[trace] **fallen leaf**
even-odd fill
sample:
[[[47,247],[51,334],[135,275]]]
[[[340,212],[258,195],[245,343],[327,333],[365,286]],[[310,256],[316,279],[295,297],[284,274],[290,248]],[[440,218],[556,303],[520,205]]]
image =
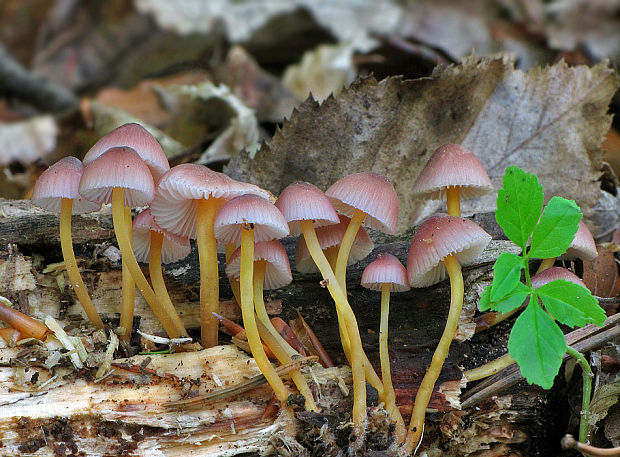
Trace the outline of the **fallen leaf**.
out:
[[[598,255],[593,261],[583,261],[583,281],[593,294],[600,297],[616,297],[620,291],[620,276],[618,273],[618,266],[613,253],[601,245],[597,246]]]
[[[547,199],[556,194],[576,200],[586,215],[590,215],[601,194],[598,183],[601,156],[600,145],[612,121],[606,110],[618,83],[615,72],[604,63],[591,68],[584,66],[569,68],[563,61],[545,69],[535,68],[526,73],[515,69],[511,60],[469,57],[459,65],[436,68],[431,77],[405,81],[394,77],[378,82],[372,77],[358,80],[336,97],[330,97],[320,105],[312,99],[305,100],[267,145],[263,145],[254,158],[243,152],[232,159],[225,171],[233,177],[257,184],[277,193],[296,180],[309,181],[324,189],[347,174],[372,170],[392,179],[400,200],[400,233],[422,217],[445,206],[438,202],[424,203],[412,198],[412,183],[436,148],[445,143],[461,143],[479,156],[496,187],[500,187],[505,168],[514,164],[536,174],[544,186]],[[495,210],[494,193],[480,199],[462,202],[464,215]]]
[[[20,162],[24,166],[44,157],[55,148],[57,136],[59,131],[56,122],[52,116],[46,115],[33,117],[27,120],[10,123],[0,123],[0,143],[2,147],[0,151],[0,166],[5,166],[15,161]]]
[[[175,138],[180,136],[192,138],[196,143],[202,140],[207,134],[216,132],[217,136],[199,158],[198,163],[207,164],[216,161],[226,160],[243,149],[247,150],[252,158],[258,147],[259,134],[257,121],[253,111],[246,106],[224,85],[215,85],[209,82],[205,82],[194,85],[154,86],[163,106],[170,112],[176,125],[185,132],[183,136],[173,130]]]

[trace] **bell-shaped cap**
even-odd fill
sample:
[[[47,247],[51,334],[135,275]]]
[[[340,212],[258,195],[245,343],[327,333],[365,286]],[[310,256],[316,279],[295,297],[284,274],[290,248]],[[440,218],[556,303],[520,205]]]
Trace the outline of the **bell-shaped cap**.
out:
[[[572,282],[583,287],[586,287],[582,280],[572,272],[565,268],[559,267],[551,267],[533,276],[531,280],[532,287],[535,289],[539,288],[555,280],[561,279]]]
[[[132,207],[148,205],[152,201],[154,194],[154,182],[149,168],[134,150],[128,147],[114,147],[105,152],[87,166],[83,172],[79,187],[79,193],[86,199],[104,204],[111,203],[113,189],[117,187],[125,189],[125,205]]]
[[[337,224],[320,227],[316,229],[316,234],[320,247],[324,250],[328,248],[340,245],[350,221],[349,217],[343,215],[339,215],[340,222]],[[354,241],[347,261],[347,265],[352,265],[367,257],[374,248],[374,244],[364,227],[360,227]],[[304,237],[300,236],[297,242],[296,248],[295,267],[300,273],[311,273],[319,271],[314,262],[306,245]]]
[[[84,157],[84,163],[87,165],[96,159],[109,149],[115,147],[125,146],[134,149],[139,156],[144,160],[151,171],[154,180],[156,180],[170,168],[168,161],[160,144],[145,128],[138,124],[134,123],[127,123],[113,130],[105,135],[94,144]]]
[[[448,144],[442,146],[435,151],[423,169],[413,185],[413,194],[431,200],[441,200],[446,198],[446,188],[451,187],[458,187],[461,199],[477,198],[493,190],[493,187],[487,173],[479,159],[469,150],[459,144]]]
[[[470,220],[452,216],[433,216],[422,223],[415,233],[410,244],[407,266],[410,287],[426,287],[437,283],[446,278],[447,273],[442,260],[449,255],[454,255],[461,266],[467,265],[480,255],[491,240],[491,236],[475,223]]]
[[[275,204],[284,216],[290,227],[291,234],[298,235],[302,232],[299,222],[303,220],[312,220],[315,228],[332,224],[337,224],[339,221],[337,213],[329,199],[320,189],[311,183],[303,182],[295,182],[286,187],[279,196]]]
[[[222,207],[215,218],[214,227],[214,234],[217,240],[226,243],[233,243],[239,246],[241,239],[241,230],[243,225],[248,224],[253,225],[255,242],[268,241],[285,237],[289,234],[289,228],[281,212],[270,202],[256,195],[246,194],[232,199]]]
[[[40,207],[57,214],[60,213],[62,198],[73,199],[72,210],[72,214],[77,214],[90,212],[98,210],[101,205],[85,199],[78,193],[79,184],[84,168],[82,162],[78,159],[74,157],[65,157],[54,164],[42,173],[34,187],[31,199],[33,204]]]
[[[269,241],[256,243],[254,249],[254,261],[265,261],[266,265],[263,289],[276,289],[287,285],[292,282],[292,276],[289,261],[284,247],[280,241],[273,240]],[[226,274],[231,278],[239,278],[241,261],[240,256],[240,248],[237,248],[228,261],[226,267]]]
[[[579,223],[578,229],[572,242],[566,253],[565,253],[560,257],[564,260],[573,260],[578,259],[591,261],[599,255],[592,234],[582,218]]]
[[[245,194],[255,194],[269,200],[269,193],[256,186],[236,181],[222,173],[216,172],[202,165],[194,164],[182,164],[172,168],[160,178],[157,184],[155,197],[151,205],[151,211],[158,225],[171,232],[194,239],[196,235],[197,207],[197,200],[213,198],[220,200],[220,205],[233,198]]]
[[[177,235],[163,229],[157,225],[149,209],[146,209],[136,216],[133,221],[133,241],[135,257],[139,262],[148,263],[149,259],[151,243],[151,231],[162,233],[163,237],[161,252],[161,262],[165,264],[174,262],[182,259],[188,256],[192,250],[188,238]]]
[[[365,172],[348,175],[339,180],[330,187],[325,193],[329,198],[336,210],[348,216],[352,217],[356,209],[366,213],[364,224],[374,229],[391,234],[396,232],[398,223],[399,203],[397,194],[391,182],[385,176],[372,172]]]
[[[361,285],[372,290],[381,290],[383,284],[389,283],[391,286],[391,291],[398,292],[406,291],[410,289],[406,269],[396,257],[388,253],[384,253],[380,255],[364,269],[361,280]]]

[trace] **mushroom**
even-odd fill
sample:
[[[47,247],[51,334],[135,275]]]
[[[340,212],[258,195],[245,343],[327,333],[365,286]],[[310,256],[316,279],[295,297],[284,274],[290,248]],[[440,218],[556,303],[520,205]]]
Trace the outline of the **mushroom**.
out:
[[[579,222],[577,231],[572,242],[567,250],[561,257],[562,260],[574,260],[578,259],[591,261],[598,256],[597,249],[592,234],[582,218]],[[543,259],[536,273],[540,273],[554,265],[556,258],[549,258],[547,259]]]
[[[282,287],[293,281],[287,255],[282,243],[276,240],[255,243],[254,254],[254,261],[253,284],[254,306],[258,320],[263,326],[265,331],[259,332],[271,350],[282,364],[292,363],[292,357],[300,355],[281,335],[273,325],[269,318],[264,304],[263,289],[274,289]],[[291,372],[291,378],[305,399],[305,406],[307,411],[318,411],[312,394],[305,379],[298,369]],[[240,275],[241,251],[239,247],[231,256],[226,267],[226,274],[233,279],[238,279]],[[276,340],[270,344],[271,339]]]
[[[280,378],[268,359],[261,343],[254,314],[253,293],[254,243],[282,238],[288,235],[289,231],[283,216],[273,204],[261,197],[251,194],[246,194],[232,199],[223,206],[217,215],[213,227],[213,231],[217,239],[226,243],[240,244],[240,285],[241,305],[243,321],[248,343],[257,365],[269,383],[279,401],[285,406],[289,395],[289,391]]]
[[[65,157],[46,170],[40,177],[33,190],[32,199],[33,204],[59,214],[60,218],[59,228],[62,253],[69,279],[76,295],[90,322],[97,328],[103,328],[103,323],[92,302],[85,286],[78,268],[73,249],[71,230],[71,215],[95,211],[102,205],[87,200],[81,197],[78,192],[79,183],[83,172],[83,164],[76,157]]]
[[[137,263],[133,250],[129,234],[131,229],[126,216],[125,208],[135,206],[145,206],[152,200],[154,193],[154,185],[152,176],[147,166],[137,153],[130,147],[115,147],[110,149],[89,164],[84,171],[80,182],[79,191],[81,195],[90,200],[102,203],[112,203],[113,223],[116,236],[122,256],[126,261],[127,266],[140,291],[169,336],[175,338],[186,336],[187,332],[173,306],[165,302],[160,303]]]
[[[388,348],[388,323],[390,295],[391,291],[400,292],[410,290],[406,269],[396,257],[388,253],[384,253],[366,267],[362,274],[361,285],[372,290],[378,290],[382,291],[381,300],[381,317],[380,322],[379,345],[380,356],[385,408],[389,415],[396,425],[395,433],[397,442],[401,443],[405,440],[406,428],[402,417],[395,401],[395,394],[391,379],[390,364]]]
[[[149,264],[149,272],[153,289],[160,303],[166,302],[170,306],[174,306],[169,296],[163,277],[161,264],[174,262],[189,256],[191,249],[188,238],[173,234],[160,228],[156,223],[149,209],[146,209],[136,216],[133,222],[134,250],[137,261]]]
[[[9,306],[4,303],[5,300],[0,300],[0,320],[8,324],[14,330],[16,330],[20,333],[19,338],[34,338],[42,341],[46,339],[49,330],[46,325],[35,319]]]
[[[199,254],[200,272],[200,301],[202,346],[206,348],[218,345],[218,321],[212,313],[219,313],[219,278],[216,240],[213,231],[214,220],[219,209],[226,202],[234,197],[244,194],[256,194],[268,200],[269,194],[256,186],[238,182],[221,173],[213,171],[204,166],[195,164],[182,164],[174,167],[158,180],[156,193],[151,205],[151,211],[158,225],[164,229],[179,235],[196,239]]]
[[[413,195],[432,200],[441,200],[445,197],[447,201],[447,211],[449,215],[461,217],[460,203],[461,199],[477,198],[493,190],[491,182],[480,160],[469,150],[459,144],[447,144],[438,148],[433,154],[417,178],[413,186]]]
[[[365,438],[366,418],[366,394],[364,353],[355,316],[348,302],[346,294],[340,286],[332,269],[320,246],[314,228],[326,225],[335,224],[339,222],[337,214],[332,204],[322,191],[312,184],[304,182],[296,182],[283,189],[275,204],[288,222],[292,235],[303,233],[306,244],[315,263],[324,279],[323,283],[328,289],[342,318],[350,344],[350,360],[352,372],[354,397],[353,410],[353,433],[357,439],[353,446],[360,447]]]
[[[405,455],[411,454],[421,438],[426,411],[435,383],[438,378],[457,329],[462,307],[464,290],[461,266],[467,264],[477,257],[491,240],[491,236],[472,221],[452,216],[435,216],[426,220],[416,231],[411,242],[407,264],[409,282],[412,287],[427,287],[441,281],[448,275],[451,283],[451,301],[446,326],[433,355],[431,363],[427,369],[415,398],[408,435],[403,450]]]
[[[135,123],[127,123],[106,134],[95,143],[84,156],[84,164],[87,166],[111,148],[125,146],[133,149],[147,165],[155,181],[170,168],[168,161],[160,144],[144,127]],[[135,285],[133,276],[129,272],[129,267],[127,263],[127,259],[123,256],[122,265],[122,301],[119,327],[125,328],[125,333],[120,337],[126,340],[130,338],[133,319],[135,295]],[[132,241],[131,222],[131,208],[124,207],[125,225],[129,231],[128,236],[131,245]]]
[[[341,287],[346,291],[346,268],[350,251],[358,231],[363,223],[372,228],[393,235],[397,230],[399,206],[398,197],[392,184],[386,177],[372,172],[365,172],[346,176],[335,183],[325,192],[337,211],[351,217],[351,221],[343,238],[339,249],[335,272]]]

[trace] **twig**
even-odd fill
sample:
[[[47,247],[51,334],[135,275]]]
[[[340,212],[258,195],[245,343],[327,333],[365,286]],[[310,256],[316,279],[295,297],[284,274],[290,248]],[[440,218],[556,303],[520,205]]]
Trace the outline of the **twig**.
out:
[[[620,447],[612,448],[607,448],[609,449],[595,447],[584,443],[578,442],[572,435],[568,434],[563,437],[561,441],[561,445],[564,450],[575,449],[585,455],[593,457],[620,457]]]
[[[4,95],[15,97],[25,101],[44,111],[58,112],[78,107],[79,99],[70,91],[64,87],[47,80],[27,70],[0,44],[0,93]]]
[[[202,395],[188,399],[165,403],[164,406],[170,408],[193,408],[202,407],[207,403],[222,400],[233,397],[254,389],[267,382],[264,375],[260,374],[249,379],[239,384],[229,387],[221,389]],[[311,356],[297,359],[290,363],[281,366],[276,369],[277,375],[282,376],[294,370],[301,368],[309,363],[318,361],[318,356]]]

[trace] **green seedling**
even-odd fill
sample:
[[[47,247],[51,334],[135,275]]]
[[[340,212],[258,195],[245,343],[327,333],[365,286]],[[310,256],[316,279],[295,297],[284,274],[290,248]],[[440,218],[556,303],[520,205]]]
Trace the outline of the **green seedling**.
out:
[[[508,238],[522,249],[522,256],[509,253],[500,254],[494,265],[494,278],[492,284],[484,290],[480,298],[479,307],[481,311],[491,310],[507,313],[520,307],[529,299],[527,306],[515,322],[510,335],[508,345],[509,354],[518,364],[523,375],[528,382],[550,389],[562,363],[562,358],[566,352],[577,359],[584,372],[584,382],[589,381],[591,370],[583,355],[568,346],[562,331],[556,321],[571,327],[582,326],[591,323],[602,325],[606,317],[605,312],[587,289],[579,285],[563,280],[555,280],[535,290],[531,285],[529,263],[530,259],[541,259],[559,256],[567,250],[575,235],[582,213],[574,201],[555,196],[550,199],[543,212],[543,190],[535,174],[529,174],[517,167],[508,167],[503,180],[503,187],[498,190],[496,220]],[[580,430],[580,440],[585,438],[587,423],[584,418],[589,408],[589,389],[584,383],[584,403],[582,407],[582,426]]]

